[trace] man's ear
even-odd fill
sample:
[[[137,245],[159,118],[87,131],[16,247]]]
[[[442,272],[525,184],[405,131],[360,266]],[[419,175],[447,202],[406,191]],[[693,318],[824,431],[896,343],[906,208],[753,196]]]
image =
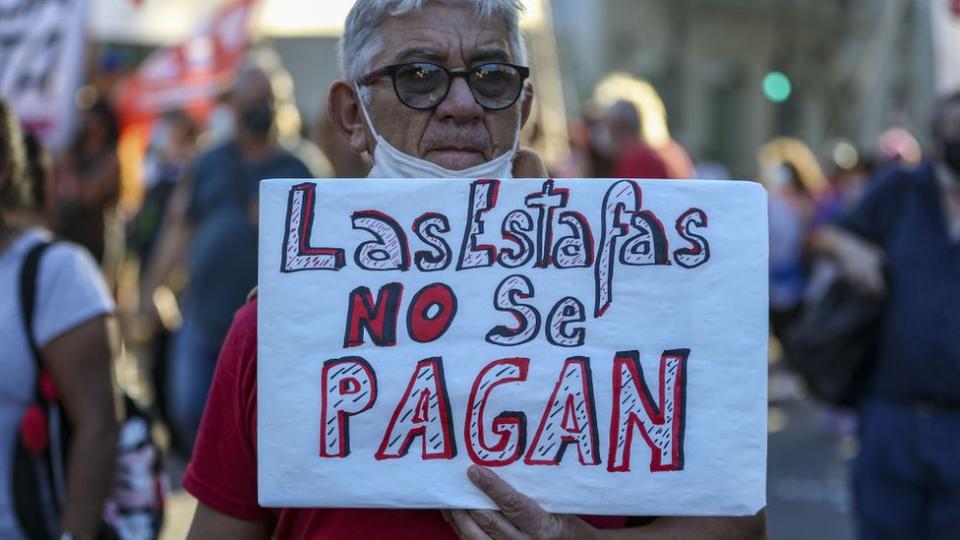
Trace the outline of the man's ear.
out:
[[[359,97],[354,87],[341,80],[334,83],[329,91],[328,102],[328,116],[332,124],[355,152],[361,154],[370,150],[367,135],[367,127],[359,103]]]
[[[521,97],[521,128],[525,125],[531,115],[534,96],[534,89],[532,84],[526,84],[523,89],[523,93]]]

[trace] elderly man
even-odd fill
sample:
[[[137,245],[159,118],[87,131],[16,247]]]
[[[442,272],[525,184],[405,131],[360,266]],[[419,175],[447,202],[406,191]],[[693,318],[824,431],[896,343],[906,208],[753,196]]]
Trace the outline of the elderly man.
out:
[[[330,117],[355,151],[373,154],[372,177],[475,177],[545,176],[541,162],[533,153],[517,151],[519,132],[529,113],[532,96],[518,22],[517,0],[359,0],[348,17],[341,49],[345,80],[332,86],[329,104]],[[594,537],[736,539],[764,537],[764,517],[730,518],[646,518],[633,522],[640,527],[623,528],[632,523],[624,517],[585,518],[551,515],[486,469],[471,466],[468,479],[490,496],[503,512],[357,509],[265,509],[257,506],[256,447],[256,303],[252,302],[239,311],[221,355],[193,459],[182,484],[200,500],[190,537],[266,538],[272,534],[280,538],[590,538]]]

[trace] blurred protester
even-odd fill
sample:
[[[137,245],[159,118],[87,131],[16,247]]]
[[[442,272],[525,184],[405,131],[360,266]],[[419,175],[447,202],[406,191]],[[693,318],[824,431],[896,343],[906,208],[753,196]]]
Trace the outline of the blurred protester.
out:
[[[922,159],[922,151],[919,143],[915,137],[910,132],[903,128],[897,127],[886,129],[879,137],[878,140],[878,147],[882,164],[891,164],[918,165]]]
[[[696,171],[693,163],[685,149],[675,140],[670,138],[663,144],[654,148],[658,155],[663,161],[667,168],[668,174],[667,178],[678,179],[690,179],[695,177]]]
[[[810,235],[815,237],[819,229],[844,218],[860,202],[874,169],[872,160],[859,156],[851,146],[855,162],[842,164],[835,160],[836,169],[829,177],[829,185],[815,202]],[[840,271],[835,261],[812,250],[810,254],[808,278],[804,297],[807,302],[822,298],[839,275]],[[821,427],[836,435],[847,436],[856,434],[857,413],[849,408],[824,405],[819,414]]]
[[[187,166],[195,158],[198,130],[193,120],[182,111],[173,111],[164,115],[155,122],[144,166],[145,194],[141,208],[132,221],[128,238],[128,247],[139,261],[140,281],[144,279],[146,271],[152,261],[158,239],[163,228],[169,202]],[[137,325],[137,338],[144,340],[151,353],[148,362],[155,406],[165,419],[169,419],[169,406],[167,377],[170,333],[179,327],[180,319],[172,291],[162,287],[149,300],[162,305],[158,310],[158,324]],[[167,298],[167,302],[161,302],[161,298]]]
[[[787,327],[798,314],[806,285],[807,272],[805,247],[812,220],[813,202],[801,189],[796,168],[788,162],[777,165],[766,173],[768,184],[770,263],[770,300],[771,328],[775,336],[782,341]]]
[[[569,130],[570,153],[565,159],[554,165],[550,172],[554,177],[581,178],[606,178],[612,176],[615,154],[603,114],[603,110],[593,101],[584,102],[582,114],[570,123]]]
[[[309,139],[305,131],[300,112],[296,105],[294,80],[284,65],[280,55],[271,46],[260,46],[248,52],[248,61],[262,70],[270,81],[274,102],[274,124],[278,140],[281,146],[306,165],[314,177],[330,177],[333,170],[327,158],[318,146]]]
[[[829,185],[817,201],[813,221],[813,228],[816,229],[842,218],[854,208],[860,201],[875,170],[872,160],[865,158],[859,158],[852,166],[845,167],[837,166],[834,172],[828,177]]]
[[[584,112],[582,116],[585,132],[583,160],[583,169],[587,177],[604,178],[612,177],[615,164],[616,153],[611,140],[605,118],[606,110],[594,101],[588,101],[584,106]]]
[[[216,146],[231,141],[235,134],[235,122],[233,109],[230,103],[230,94],[228,90],[227,92],[220,93],[215,104],[206,121],[206,128],[200,137],[200,145],[204,148]]]
[[[72,443],[68,451],[65,498],[60,515],[61,538],[92,538],[98,530],[103,503],[109,491],[116,448],[117,431],[110,366],[116,354],[112,299],[89,253],[75,245],[60,241],[44,253],[36,270],[32,321],[24,321],[19,295],[21,273],[28,253],[51,240],[50,232],[27,224],[34,209],[19,127],[8,106],[0,100],[0,288],[6,293],[0,305],[0,340],[4,351],[0,358],[0,479],[0,539],[23,539],[25,532],[18,522],[14,508],[15,497],[20,506],[25,500],[14,493],[11,472],[14,462],[15,442],[28,424],[36,425],[35,394],[39,384],[36,358],[56,388],[59,403],[63,404],[72,429]]]
[[[724,164],[718,161],[705,160],[695,164],[693,178],[708,180],[730,180],[730,172]]]
[[[182,111],[175,111],[164,114],[155,124],[144,165],[144,180],[145,196],[138,214],[134,217],[128,242],[132,251],[138,256],[142,271],[148,266],[154,252],[154,248],[162,226],[165,212],[175,188],[187,164],[193,159],[196,148],[197,128],[193,121]]]
[[[701,150],[693,152],[698,157],[693,164],[693,170],[691,178],[710,180],[727,180],[731,179],[730,172],[726,165],[714,156],[715,152],[703,149],[703,145],[699,145]]]
[[[118,119],[109,104],[103,100],[98,100],[82,112],[79,130],[66,152],[60,160],[56,172],[56,202],[58,210],[57,233],[87,248],[102,267],[106,268],[115,261],[122,249],[122,239],[117,208],[120,192],[120,169],[117,151],[120,131]]]
[[[668,174],[658,177],[676,179],[693,178],[695,173],[692,161],[686,151],[671,136],[667,120],[667,111],[664,103],[654,86],[648,82],[625,73],[612,73],[603,79],[594,90],[594,98],[598,103],[609,105],[622,100],[631,103],[639,114],[641,129],[641,140],[655,152],[666,168]]]
[[[605,119],[606,131],[601,131],[601,137],[609,137],[609,142],[605,141],[601,142],[601,147],[609,148],[615,157],[615,163],[612,173],[612,177],[635,178],[669,178],[669,173],[664,162],[654,150],[645,144],[642,138],[642,128],[639,114],[635,106],[630,101],[620,100],[611,105],[606,113]]]
[[[161,235],[141,283],[141,310],[148,316],[155,315],[154,293],[186,254],[187,288],[184,301],[182,326],[174,340],[169,368],[170,418],[175,439],[184,451],[191,448],[203,409],[219,350],[236,310],[244,303],[247,294],[257,283],[257,230],[259,182],[265,178],[308,178],[314,176],[305,165],[279,144],[275,127],[275,103],[271,82],[263,70],[255,67],[242,69],[230,94],[230,104],[234,113],[234,134],[231,139],[204,152],[189,166],[171,198]]]
[[[569,154],[558,162],[551,165],[548,171],[551,176],[557,178],[586,178],[591,177],[588,149],[588,142],[589,132],[585,120],[581,118],[575,118],[568,127],[569,139]]]
[[[866,540],[912,538],[927,540],[955,538],[960,528],[960,92],[941,101],[934,112],[933,161],[917,167],[899,166],[882,171],[854,211],[836,226],[825,228],[815,236],[813,246],[834,257],[850,280],[865,293],[886,296],[886,309],[875,363],[869,379],[860,417],[860,451],[853,464],[853,490],[860,537]]]
[[[23,138],[26,163],[26,173],[31,186],[31,195],[35,211],[33,217],[46,228],[50,228],[53,222],[50,193],[52,192],[53,172],[53,164],[51,156],[37,136],[31,133],[25,132]]]
[[[787,330],[799,313],[807,283],[808,263],[807,243],[812,224],[815,202],[826,187],[826,181],[814,156],[805,144],[795,139],[778,138],[761,147],[759,158],[761,170],[761,179],[768,191],[770,259],[770,298],[771,330],[781,342]]]

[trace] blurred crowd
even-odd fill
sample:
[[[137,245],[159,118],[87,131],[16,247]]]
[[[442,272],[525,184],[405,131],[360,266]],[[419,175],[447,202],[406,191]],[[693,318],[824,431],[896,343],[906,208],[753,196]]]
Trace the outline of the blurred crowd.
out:
[[[11,125],[2,126],[9,136],[21,137],[30,192],[20,205],[3,200],[3,231],[45,229],[86,249],[99,270],[119,313],[126,360],[134,365],[131,390],[168,428],[170,450],[189,457],[219,351],[234,314],[257,283],[257,184],[263,177],[365,177],[370,165],[364,156],[355,155],[323,116],[303,122],[293,103],[277,101],[276,79],[269,71],[250,63],[239,70],[231,87],[204,118],[178,109],[153,118],[138,170],[140,196],[132,199],[123,192],[131,185],[119,148],[122,126],[107,94],[83,102],[73,142],[57,152],[48,151],[32,133],[20,133]],[[819,233],[834,230],[857,209],[875,181],[896,170],[920,167],[943,153],[938,147],[923,153],[916,137],[897,127],[886,132],[873,148],[856,148],[842,141],[822,160],[801,140],[779,137],[757,149],[757,178],[769,193],[770,259],[770,317],[772,334],[782,342],[800,315],[807,299],[821,292],[829,268],[857,266],[831,251],[830,238]],[[631,97],[612,93],[587,101],[569,125],[570,154],[546,166],[553,177],[612,177],[727,180],[730,175],[724,163],[690,153],[670,135],[662,102],[658,111]],[[953,407],[948,390],[944,402],[929,402],[934,411]],[[10,153],[0,153],[0,173],[10,169]],[[537,147],[536,127],[525,132],[525,143]],[[5,237],[0,252],[12,249],[13,237]],[[881,254],[887,260],[898,254]]]

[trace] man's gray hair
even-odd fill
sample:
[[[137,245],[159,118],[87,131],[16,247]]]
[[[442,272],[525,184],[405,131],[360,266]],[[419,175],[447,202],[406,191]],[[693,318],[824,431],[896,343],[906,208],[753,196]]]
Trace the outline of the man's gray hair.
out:
[[[350,83],[354,83],[373,67],[369,64],[382,47],[382,40],[377,31],[387,16],[401,16],[410,12],[421,11],[426,4],[440,4],[464,6],[473,9],[480,18],[499,17],[506,23],[509,43],[514,63],[527,65],[527,53],[522,33],[519,26],[519,13],[524,9],[521,0],[357,0],[346,19],[343,36],[339,44],[339,57],[341,70],[345,79]]]

